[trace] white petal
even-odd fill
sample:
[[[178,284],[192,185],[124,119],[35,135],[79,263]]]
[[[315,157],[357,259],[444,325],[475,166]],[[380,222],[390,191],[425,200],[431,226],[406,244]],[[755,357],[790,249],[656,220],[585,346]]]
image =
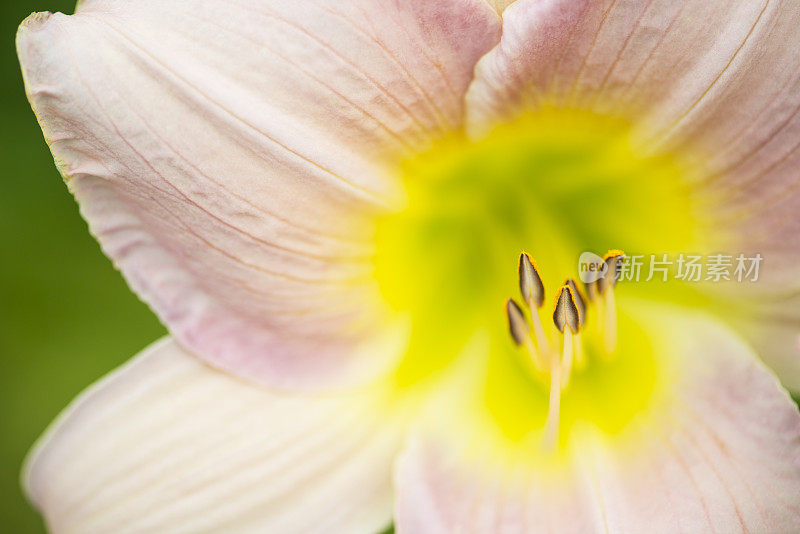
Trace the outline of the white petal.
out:
[[[631,422],[621,435],[611,438],[589,431],[575,437],[567,463],[551,470],[517,465],[510,473],[503,470],[509,467],[487,453],[480,455],[480,465],[465,459],[450,437],[429,433],[421,435],[402,455],[396,469],[398,500],[395,520],[400,534],[491,533],[550,533],[557,534],[620,533],[788,533],[800,530],[800,413],[775,379],[736,338],[716,323],[700,315],[671,318],[655,342],[670,346],[676,359],[677,381],[665,396]],[[530,455],[542,454],[540,450],[531,449]]]
[[[178,347],[170,338],[153,345],[126,365],[90,388],[64,412],[39,442],[26,463],[25,482],[28,495],[43,514],[52,533],[253,532],[296,533],[321,532],[377,532],[391,522],[390,466],[399,445],[402,429],[390,411],[382,412],[379,394],[370,390],[330,396],[283,395],[260,389],[210,368]]]
[[[423,146],[439,131],[460,126],[464,97],[476,60],[498,40],[499,17],[483,0],[407,1],[358,0],[353,2],[274,0],[242,1],[205,0],[143,1],[88,0],[75,16],[36,14],[22,24],[17,41],[28,94],[55,157],[92,230],[137,293],[152,306],[177,338],[201,357],[248,378],[284,387],[327,384],[366,374],[367,361],[352,362],[352,345],[373,323],[363,315],[368,303],[370,221],[375,212],[393,201],[398,184],[386,169],[403,154]]]

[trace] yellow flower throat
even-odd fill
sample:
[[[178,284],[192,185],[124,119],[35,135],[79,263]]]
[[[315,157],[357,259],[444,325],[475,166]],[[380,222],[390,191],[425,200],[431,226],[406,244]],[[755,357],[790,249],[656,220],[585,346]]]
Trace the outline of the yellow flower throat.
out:
[[[411,332],[407,350],[394,379],[399,390],[411,388],[447,371],[477,335],[486,341],[474,356],[485,373],[480,392],[470,392],[503,436],[516,441],[550,433],[563,442],[575,421],[587,421],[609,434],[617,431],[649,402],[659,365],[638,318],[626,313],[625,298],[649,295],[643,283],[617,287],[612,334],[607,295],[590,299],[578,278],[578,257],[587,250],[602,255],[614,249],[643,254],[697,251],[699,231],[691,197],[674,158],[640,155],[633,145],[631,130],[627,122],[578,110],[544,109],[500,126],[477,142],[457,133],[440,141],[432,149],[404,163],[401,171],[407,197],[401,210],[378,219],[376,234],[375,274],[383,299],[393,311],[411,318]],[[560,339],[554,336],[554,310],[562,297],[566,278],[579,281],[567,294],[586,301],[580,335],[575,339],[568,323]],[[519,291],[524,266],[518,264],[522,250],[539,263],[535,271],[544,292],[541,307],[528,301],[509,310],[508,298],[526,299]],[[556,432],[552,429],[553,417],[551,350],[543,346],[558,347],[559,357],[571,358],[568,373],[561,372]],[[516,312],[523,313],[530,338],[516,338],[513,331]]]

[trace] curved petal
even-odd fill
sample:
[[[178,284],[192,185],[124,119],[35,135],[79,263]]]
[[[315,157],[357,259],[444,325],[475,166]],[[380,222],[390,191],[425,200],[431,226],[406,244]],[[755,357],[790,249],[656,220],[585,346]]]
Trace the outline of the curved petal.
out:
[[[475,81],[467,95],[467,113],[473,129],[526,107],[548,104],[584,107],[605,113],[630,117],[636,123],[642,150],[680,153],[688,176],[698,184],[701,193],[711,193],[720,242],[714,245],[736,252],[761,253],[766,259],[757,301],[768,302],[763,294],[800,290],[800,218],[796,216],[800,203],[797,171],[800,160],[800,6],[794,0],[689,0],[681,3],[668,0],[518,0],[503,13],[504,29],[500,44],[477,64]],[[771,345],[760,345],[763,358],[777,369],[791,367],[800,354],[795,347],[775,351]],[[800,382],[800,372],[785,377],[787,384]]]
[[[710,169],[720,165],[722,159],[739,157],[775,132],[800,100],[796,90],[800,83],[799,8],[794,1],[768,0],[725,0],[674,2],[663,0],[519,0],[505,11],[501,43],[478,63],[475,80],[468,94],[468,114],[472,121],[488,120],[517,111],[519,106],[543,103],[589,107],[600,112],[633,116],[639,122],[644,138],[658,139],[671,146],[688,146],[706,156],[702,162]]]
[[[659,342],[669,343],[678,363],[677,381],[666,396],[633,420],[619,436],[603,436],[589,430],[573,438],[567,460],[552,469],[528,470],[517,465],[504,476],[506,466],[495,466],[484,453],[476,464],[452,449],[452,441],[426,433],[405,450],[396,466],[398,532],[436,534],[449,532],[566,533],[597,533],[794,532],[800,528],[800,413],[778,382],[755,358],[744,345],[715,323],[698,315],[670,318]]]
[[[389,468],[400,443],[401,426],[390,410],[382,414],[379,394],[371,390],[331,396],[288,395],[266,391],[210,368],[167,338],[157,343],[82,394],[43,436],[26,462],[24,481],[29,498],[42,512],[52,533],[221,532],[377,532],[391,521],[392,492]]]
[[[387,163],[424,144],[438,131],[460,125],[464,93],[478,58],[498,40],[499,16],[482,0],[388,2],[379,0],[297,2],[285,0],[233,1],[87,0],[74,16],[35,14],[22,24],[17,41],[27,92],[57,162],[93,232],[137,293],[153,307],[177,339],[198,355],[241,376],[288,388],[349,380],[366,368],[349,360],[353,339],[362,338],[367,293],[369,216],[394,201],[397,186],[387,172]]]

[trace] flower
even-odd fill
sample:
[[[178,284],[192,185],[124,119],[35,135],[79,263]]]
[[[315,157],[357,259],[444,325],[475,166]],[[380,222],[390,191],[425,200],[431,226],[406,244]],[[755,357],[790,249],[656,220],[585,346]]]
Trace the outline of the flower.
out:
[[[403,1],[84,0],[74,16],[35,14],[22,24],[17,41],[27,92],[58,165],[92,232],[135,290],[167,325],[173,337],[160,341],[82,395],[45,434],[25,464],[25,488],[53,532],[371,532],[394,520],[399,532],[795,532],[800,526],[800,414],[776,379],[755,357],[754,347],[790,387],[800,388],[796,317],[791,313],[797,281],[797,130],[800,126],[800,7],[791,0],[631,0]],[[738,251],[764,255],[765,271],[757,284],[591,283],[586,294],[574,279],[579,254],[613,249],[601,261],[613,273],[623,256],[628,254]]]

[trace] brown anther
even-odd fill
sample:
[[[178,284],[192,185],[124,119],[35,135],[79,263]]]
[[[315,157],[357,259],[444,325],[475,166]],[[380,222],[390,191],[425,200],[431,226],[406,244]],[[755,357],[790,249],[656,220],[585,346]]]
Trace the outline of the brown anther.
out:
[[[565,333],[565,327],[569,327],[572,333],[578,333],[580,329],[580,323],[578,310],[575,297],[569,285],[564,285],[560,290],[553,314],[553,319],[556,326],[561,333]]]
[[[605,255],[603,259],[606,266],[605,275],[597,280],[597,288],[599,294],[604,294],[608,287],[615,287],[619,277],[621,267],[625,259],[625,254],[620,250],[610,250]]]
[[[508,299],[506,305],[506,313],[508,321],[509,329],[512,338],[517,345],[524,345],[530,338],[530,330],[521,307],[512,299]]]
[[[519,285],[522,298],[524,303],[532,308],[539,308],[544,304],[545,296],[544,286],[535,263],[533,262],[528,254],[523,252],[520,256],[518,269],[519,277]]]
[[[579,319],[579,324],[582,329],[584,327],[586,319],[586,304],[582,294],[578,288],[576,282],[572,278],[565,280],[564,285],[569,287],[571,291],[577,308]]]

